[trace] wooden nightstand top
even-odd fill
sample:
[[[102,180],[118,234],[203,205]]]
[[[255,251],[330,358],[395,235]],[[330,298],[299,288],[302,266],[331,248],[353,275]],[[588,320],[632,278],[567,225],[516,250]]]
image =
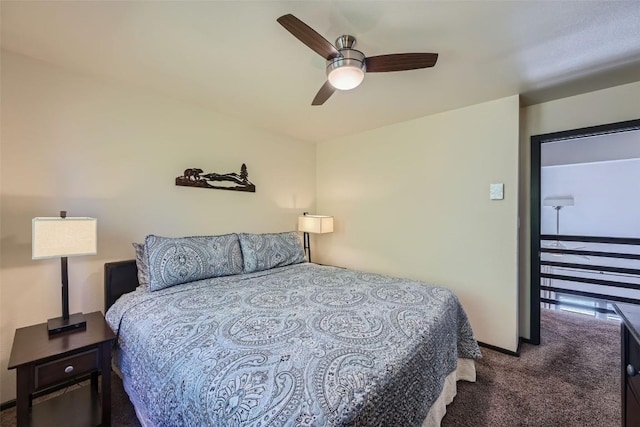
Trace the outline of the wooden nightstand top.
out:
[[[47,329],[47,322],[35,325],[17,329],[15,333],[11,355],[9,360],[8,369],[13,369],[26,364],[43,361],[48,358],[57,357],[108,341],[116,340],[114,334],[104,319],[100,311],[85,314],[87,324],[85,330],[79,331],[73,331],[57,335],[50,338]]]

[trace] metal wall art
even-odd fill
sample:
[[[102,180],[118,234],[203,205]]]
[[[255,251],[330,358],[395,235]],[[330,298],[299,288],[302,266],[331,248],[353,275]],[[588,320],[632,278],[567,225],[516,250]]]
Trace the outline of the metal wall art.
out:
[[[243,162],[239,174],[234,172],[223,174],[211,173],[203,174],[203,170],[199,168],[190,168],[185,170],[182,176],[176,177],[175,182],[177,186],[186,186],[215,189],[239,191],[251,192],[255,192],[255,185],[248,180],[248,173],[246,165]]]

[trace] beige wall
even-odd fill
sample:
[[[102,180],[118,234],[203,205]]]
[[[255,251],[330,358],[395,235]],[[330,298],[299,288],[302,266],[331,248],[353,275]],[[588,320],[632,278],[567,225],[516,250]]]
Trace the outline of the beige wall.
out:
[[[103,310],[103,262],[133,258],[131,242],[141,240],[149,233],[168,235],[214,234],[243,231],[258,232],[295,230],[297,216],[304,210],[312,211],[315,204],[315,146],[254,129],[241,121],[173,100],[84,76],[4,51],[2,55],[1,222],[2,254],[0,276],[0,403],[15,398],[15,372],[7,369],[14,329],[60,315],[60,263],[56,260],[31,260],[31,219],[36,216],[56,216],[60,210],[68,210],[71,216],[92,216],[98,218],[99,243],[97,256],[70,258],[70,312]],[[174,186],[174,178],[188,167],[200,167],[208,172],[238,172],[243,161],[248,166],[249,178],[257,187],[256,193],[249,193],[180,187]]]
[[[59,315],[59,261],[30,259],[30,219],[36,216],[55,215],[64,208],[72,215],[96,216],[100,223],[98,256],[70,259],[71,312],[103,310],[103,263],[133,257],[130,241],[141,241],[149,232],[168,235],[215,234],[237,231],[267,232],[294,229],[299,212],[306,211],[335,215],[335,233],[314,237],[314,261],[419,279],[451,288],[460,297],[480,341],[515,351],[518,333],[528,338],[529,325],[528,240],[529,220],[529,139],[532,135],[638,118],[640,110],[640,82],[520,109],[517,95],[321,143],[317,147],[257,129],[239,120],[167,98],[71,72],[4,51],[2,55],[2,99],[0,237],[0,403],[15,397],[15,372],[6,371],[14,330]],[[178,187],[172,181],[184,168],[197,166],[212,172],[237,171],[244,161],[257,190],[256,194]],[[489,183],[505,183],[505,201],[489,201]],[[518,314],[517,222],[518,208],[523,222],[520,233],[520,293]]]
[[[520,189],[522,195],[519,206],[521,219],[520,240],[520,321],[521,336],[530,338],[530,191],[530,140],[531,136],[629,120],[640,118],[640,81],[633,83],[522,108],[520,115],[521,124]]]
[[[513,96],[502,99],[414,120],[318,144],[317,149],[317,213],[335,215],[335,233],[317,236],[314,257],[319,262],[418,279],[448,287],[456,292],[469,316],[476,335],[479,341],[516,351],[518,338],[517,289],[518,128],[519,97]],[[505,183],[505,199],[496,201],[489,200],[489,183]]]

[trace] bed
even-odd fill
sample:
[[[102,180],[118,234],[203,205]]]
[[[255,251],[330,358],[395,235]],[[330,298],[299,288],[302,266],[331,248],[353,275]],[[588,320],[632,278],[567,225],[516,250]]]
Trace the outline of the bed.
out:
[[[243,272],[195,280],[181,270],[171,272],[186,282],[153,290],[139,284],[136,260],[105,264],[105,309],[107,321],[117,335],[113,364],[143,426],[321,426],[368,425],[439,426],[447,405],[454,398],[456,380],[476,381],[474,361],[481,354],[464,310],[452,291],[426,283],[304,262],[282,265],[283,256],[273,256],[274,247],[261,245],[271,259],[256,268],[246,268],[252,255],[241,247]],[[168,258],[184,260],[185,253],[177,254],[176,245],[155,264],[158,270],[166,267]],[[237,264],[237,252],[229,257]]]

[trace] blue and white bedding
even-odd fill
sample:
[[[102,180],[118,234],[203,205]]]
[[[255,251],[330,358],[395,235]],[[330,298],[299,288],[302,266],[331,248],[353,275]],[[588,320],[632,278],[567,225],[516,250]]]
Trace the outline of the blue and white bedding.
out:
[[[449,290],[419,282],[306,263],[247,274],[219,277],[187,283],[153,292],[143,288],[122,296],[107,312],[106,319],[119,336],[114,361],[149,421],[155,426],[333,426],[356,425],[405,426],[420,425],[443,389],[445,378],[455,370],[458,358],[479,358],[480,352],[467,318],[456,296]]]

